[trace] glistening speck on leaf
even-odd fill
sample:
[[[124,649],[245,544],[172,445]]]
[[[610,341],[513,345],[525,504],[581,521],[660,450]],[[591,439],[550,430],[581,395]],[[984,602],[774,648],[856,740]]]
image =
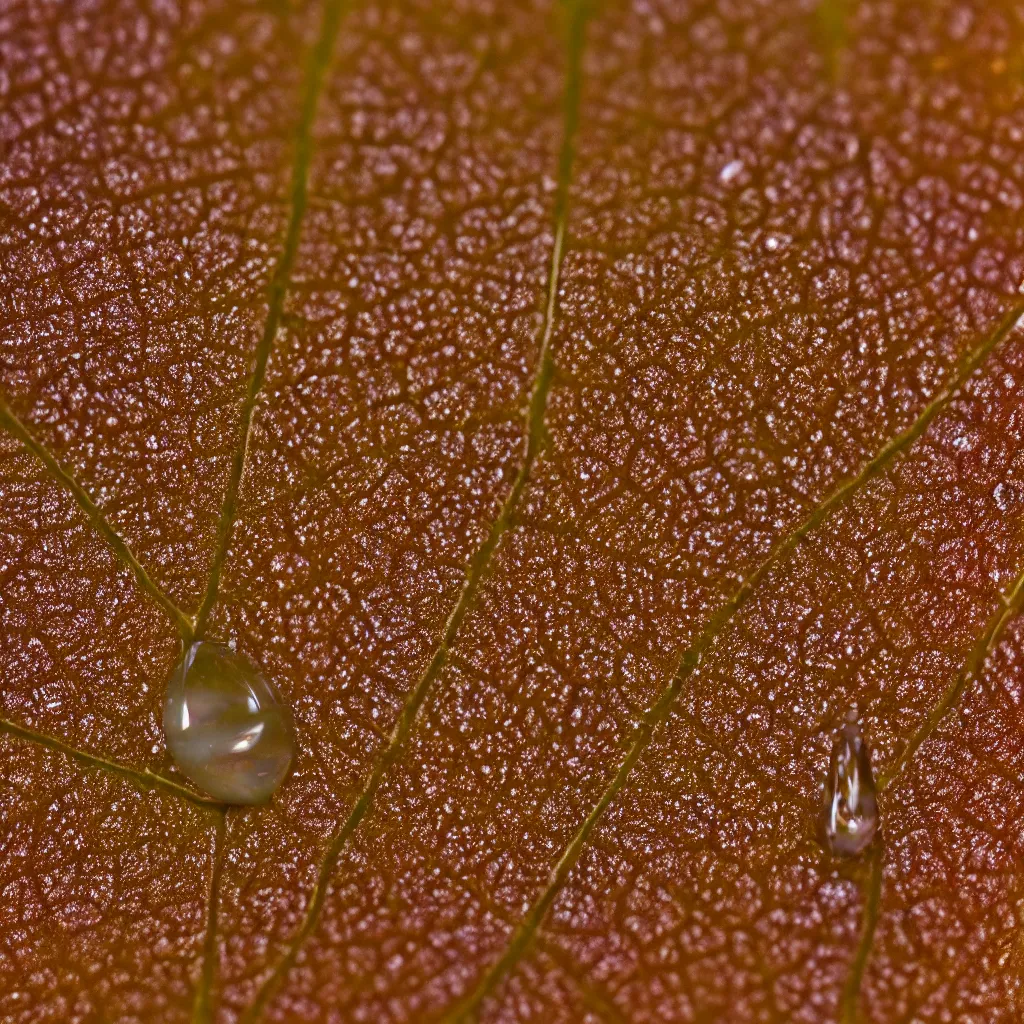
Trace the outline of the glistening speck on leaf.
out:
[[[1015,1022],[1019,905],[1024,893],[1021,766],[1024,438],[1024,295],[1024,20],[1009,0],[599,0],[298,0],[101,0],[82,6],[15,0],[0,11],[0,878],[0,1018],[16,1023],[375,1020],[382,1024],[639,1022]],[[167,765],[162,699],[187,641],[223,639],[302,716],[288,778],[265,804],[229,807]],[[882,817],[869,855],[845,864],[821,853],[807,825],[822,805],[820,743],[835,730],[830,708],[861,707]]]

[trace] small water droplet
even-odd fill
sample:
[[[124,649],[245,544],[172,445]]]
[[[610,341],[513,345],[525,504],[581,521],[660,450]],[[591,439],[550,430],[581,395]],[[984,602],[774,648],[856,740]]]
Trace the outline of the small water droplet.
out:
[[[215,798],[232,804],[253,804],[266,802],[284,779],[293,756],[295,745],[290,711],[280,700],[273,686],[252,664],[223,644],[200,640],[188,646],[169,683],[165,702],[164,727],[168,749],[181,770],[195,783]]]
[[[877,800],[870,759],[870,751],[859,726],[857,709],[850,709],[833,745],[829,774],[824,787],[824,802],[821,825],[825,843],[834,855],[857,856],[869,846],[876,832],[878,821]]]

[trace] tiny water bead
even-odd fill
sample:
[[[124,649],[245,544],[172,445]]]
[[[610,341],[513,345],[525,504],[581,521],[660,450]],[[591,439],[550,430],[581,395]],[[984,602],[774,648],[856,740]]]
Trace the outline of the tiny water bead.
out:
[[[267,801],[285,778],[296,747],[290,710],[282,703],[273,686],[255,666],[223,644],[198,640],[187,647],[168,684],[164,713],[164,727],[168,749],[184,775],[215,798],[231,804],[257,804]]]
[[[829,773],[825,783],[822,828],[824,840],[833,854],[844,856],[857,856],[869,846],[873,839],[878,825],[878,810],[869,749],[860,728],[856,709],[851,709],[834,742]]]

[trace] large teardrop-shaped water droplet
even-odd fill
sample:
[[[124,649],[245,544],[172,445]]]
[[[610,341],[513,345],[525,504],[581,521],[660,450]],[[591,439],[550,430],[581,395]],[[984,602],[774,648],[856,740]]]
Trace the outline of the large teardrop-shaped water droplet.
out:
[[[232,804],[255,804],[267,801],[286,776],[295,748],[290,711],[280,700],[273,686],[252,664],[223,644],[200,640],[188,646],[168,685],[164,714],[164,726],[168,748],[179,767],[195,783],[215,798]]]
[[[878,823],[877,800],[870,759],[870,751],[863,737],[858,721],[856,709],[850,711],[833,744],[829,774],[825,784],[822,829],[824,840],[834,855],[856,856],[866,849],[874,837]]]

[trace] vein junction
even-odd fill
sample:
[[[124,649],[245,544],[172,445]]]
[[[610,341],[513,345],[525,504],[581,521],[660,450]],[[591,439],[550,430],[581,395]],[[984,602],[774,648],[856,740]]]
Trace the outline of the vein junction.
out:
[[[916,441],[984,362],[990,353],[1016,326],[1024,311],[1024,303],[1014,306],[991,333],[964,356],[942,390],[907,429],[888,442],[858,475],[841,484],[793,531],[777,545],[761,565],[749,576],[712,618],[695,643],[683,652],[673,677],[658,700],[637,725],[621,765],[555,865],[550,880],[525,915],[501,957],[490,968],[474,991],[445,1019],[452,1022],[471,1018],[484,1000],[532,944],[543,919],[608,806],[627,782],[634,766],[650,744],[659,726],[665,721],[688,679],[694,674],[706,652],[772,568],[790,556],[805,536],[901,455]],[[1024,578],[1023,574],[997,623],[979,645],[982,653],[971,659],[952,691],[958,696],[972,672],[979,668],[992,639],[1024,603]],[[932,717],[937,722],[956,701],[952,695],[938,706]],[[912,744],[911,755],[922,740]]]
[[[538,366],[526,416],[524,461],[506,500],[487,537],[469,565],[465,584],[429,666],[413,691],[358,801],[333,837],[302,926],[253,1007],[255,1016],[317,922],[327,880],[343,847],[369,809],[386,770],[399,755],[422,704],[446,662],[452,642],[478,594],[504,533],[508,530],[541,448],[544,416],[555,369],[552,341],[560,271],[565,246],[569,183],[578,110],[579,66],[585,16],[579,13],[571,44],[570,69],[566,88],[565,133],[555,205],[554,243]],[[887,443],[859,474],[842,484],[781,542],[715,614],[694,644],[682,654],[672,679],[657,702],[638,724],[619,769],[558,861],[549,882],[525,916],[505,952],[452,1017],[470,1015],[536,938],[540,923],[609,804],[628,781],[631,772],[704,655],[773,566],[788,558],[807,534],[911,446],[1012,328],[1024,309],[1016,306],[993,333],[967,354],[946,385],[908,429]],[[343,4],[329,5],[308,77],[296,147],[290,218],[282,254],[272,281],[269,311],[242,409],[238,443],[222,511],[213,566],[200,611],[194,620],[182,611],[153,580],[89,494],[1,400],[0,425],[43,463],[50,474],[70,493],[152,601],[161,607],[186,639],[203,628],[214,605],[233,526],[254,413],[279,328],[306,207],[312,124],[324,75],[342,17]],[[973,649],[959,676],[912,739],[897,764],[878,782],[881,790],[893,782],[978,673],[1003,631],[1024,605],[1023,573]],[[49,747],[98,769],[118,773],[142,786],[156,786],[201,806],[220,808],[168,779],[107,761],[9,722],[0,722],[0,732]]]

